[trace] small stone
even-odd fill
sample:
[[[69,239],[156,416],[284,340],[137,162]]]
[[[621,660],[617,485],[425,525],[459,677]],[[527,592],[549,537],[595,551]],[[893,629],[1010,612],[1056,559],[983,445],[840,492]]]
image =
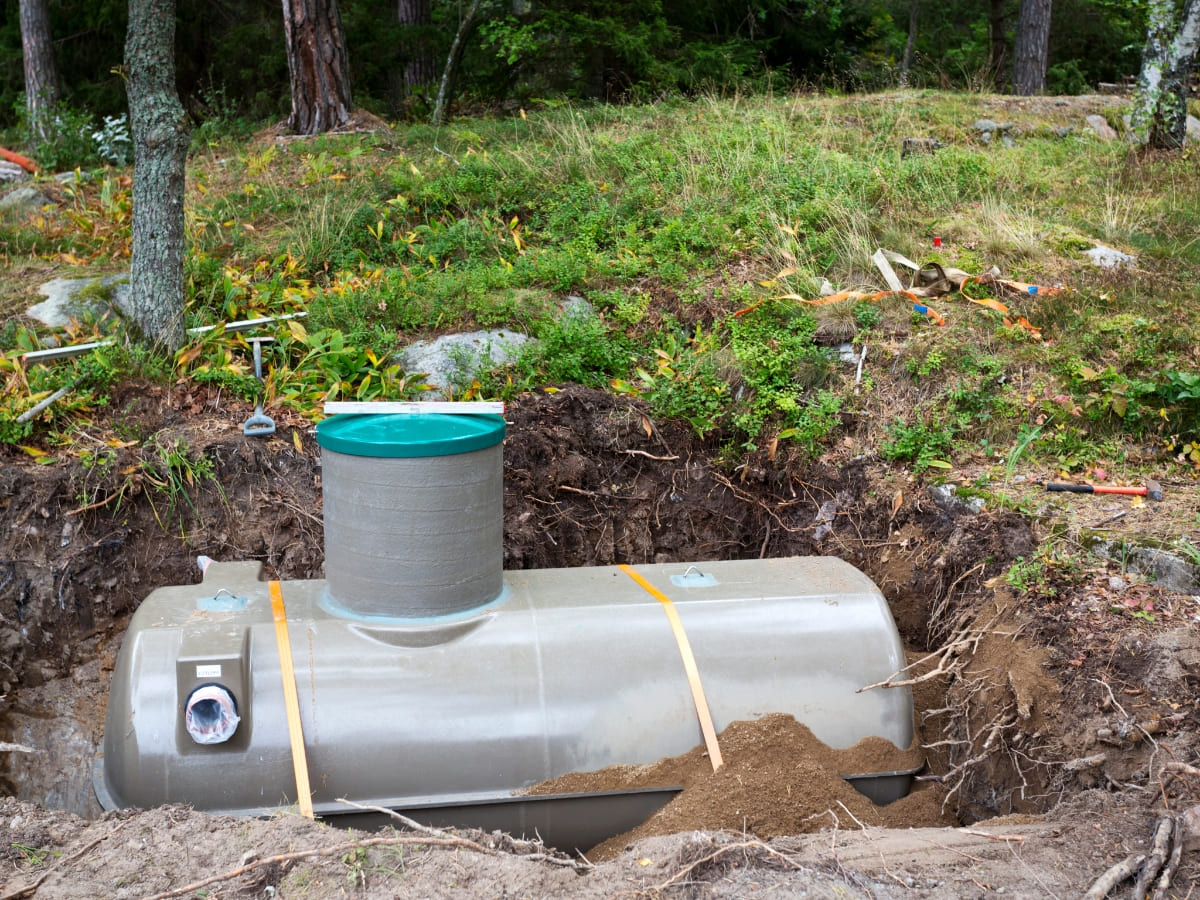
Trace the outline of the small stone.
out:
[[[1114,140],[1118,138],[1117,132],[1111,127],[1103,116],[1098,114],[1093,114],[1086,117],[1085,122],[1100,139],[1106,141]]]
[[[1124,579],[1118,576],[1111,576],[1108,581],[1108,586],[1111,591],[1123,591],[1127,589],[1129,585]]]
[[[1137,261],[1136,257],[1103,245],[1098,245],[1084,252],[1096,267],[1108,269],[1117,269],[1134,265]]]
[[[973,126],[975,130],[988,134],[998,129],[998,127],[996,122],[990,119],[979,119],[981,120],[976,120]]]

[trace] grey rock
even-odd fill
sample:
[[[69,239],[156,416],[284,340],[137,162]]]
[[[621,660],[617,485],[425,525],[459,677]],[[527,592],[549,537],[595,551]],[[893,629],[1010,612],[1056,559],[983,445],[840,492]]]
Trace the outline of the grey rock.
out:
[[[1117,132],[1111,127],[1103,116],[1098,114],[1093,114],[1086,117],[1085,122],[1100,139],[1106,141],[1116,140],[1118,136]]]
[[[0,182],[10,182],[14,183],[24,181],[29,178],[29,174],[21,166],[6,160],[0,160]]]
[[[567,320],[584,320],[593,318],[596,314],[593,305],[583,297],[576,295],[569,295],[563,303],[562,308],[562,319]]]
[[[74,170],[57,173],[52,176],[55,181],[65,184],[72,184],[85,182],[91,180],[91,173],[81,170]]]
[[[1185,129],[1186,127],[1185,142],[1200,143],[1200,120],[1190,114],[1186,118]]]
[[[29,308],[26,314],[50,327],[63,327],[72,320],[91,315],[99,319],[129,313],[130,286],[128,273],[100,277],[60,278],[42,285],[38,291],[49,298]],[[80,297],[81,292],[95,284],[107,290],[101,292],[92,292],[86,297]],[[103,292],[106,296],[95,296]]]
[[[1096,555],[1121,563],[1126,570],[1145,576],[1159,586],[1171,591],[1188,594],[1200,593],[1200,569],[1182,556],[1160,548],[1134,545],[1124,541],[1103,541],[1090,548]]]
[[[1096,267],[1108,269],[1117,269],[1136,264],[1137,258],[1133,256],[1103,245],[1098,245],[1084,252]]]
[[[957,487],[952,484],[941,484],[930,487],[928,491],[935,503],[946,512],[953,515],[965,513],[978,513],[985,508],[985,501],[979,497],[974,497],[964,500],[957,496]]]
[[[982,133],[981,138],[982,143],[986,145],[990,145],[992,138],[992,131],[986,131]]]
[[[1054,133],[1057,138],[1066,138],[1075,131],[1074,126],[1063,126],[1056,129]]]
[[[945,146],[941,141],[931,137],[922,138],[918,137],[907,137],[902,140],[901,157],[903,158],[910,155],[931,154],[937,150]]]
[[[0,210],[12,210],[19,213],[33,212],[53,202],[34,186],[29,184],[24,184],[10,191],[0,198]]]
[[[973,126],[975,130],[986,133],[990,133],[997,130],[998,126],[996,122],[990,119],[979,119],[981,120],[976,120]]]
[[[495,330],[445,335],[432,341],[416,341],[399,353],[398,360],[407,373],[425,373],[427,384],[446,390],[463,389],[485,368],[503,365],[515,359],[521,347],[535,339],[514,330]],[[427,394],[428,399],[437,399],[436,390]]]
[[[1006,148],[1012,148],[1016,146],[1016,141],[1006,133],[1003,134],[1001,139],[1003,144]]]

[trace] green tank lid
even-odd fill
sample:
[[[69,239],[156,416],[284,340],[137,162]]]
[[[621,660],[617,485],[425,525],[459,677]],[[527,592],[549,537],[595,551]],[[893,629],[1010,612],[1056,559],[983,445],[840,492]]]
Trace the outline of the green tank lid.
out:
[[[317,425],[317,441],[322,448],[353,456],[387,458],[417,458],[455,455],[488,448],[500,443],[505,438],[505,422],[501,416],[464,414],[373,414],[369,415],[336,415],[322,421]]]

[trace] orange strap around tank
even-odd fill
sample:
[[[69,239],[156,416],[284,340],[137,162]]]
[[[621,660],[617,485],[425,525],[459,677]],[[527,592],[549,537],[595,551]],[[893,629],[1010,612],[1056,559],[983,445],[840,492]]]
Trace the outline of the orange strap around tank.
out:
[[[301,722],[293,659],[285,609],[280,582],[272,579],[269,585],[280,663],[284,699],[300,812],[309,819],[314,818],[306,755]]]
[[[623,564],[618,567],[652,596],[660,602],[667,616],[681,656],[707,750],[714,772],[722,766],[723,762],[712,719],[703,690],[695,660],[685,631],[672,601],[629,566]]]

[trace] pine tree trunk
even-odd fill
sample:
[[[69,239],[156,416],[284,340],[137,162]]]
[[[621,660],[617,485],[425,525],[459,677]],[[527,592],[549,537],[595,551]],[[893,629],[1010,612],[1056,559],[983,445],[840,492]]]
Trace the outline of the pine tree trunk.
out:
[[[23,53],[26,102],[30,131],[36,141],[46,140],[49,135],[46,121],[47,115],[57,103],[60,95],[53,46],[51,38],[47,0],[20,0],[19,11]]]
[[[918,10],[919,0],[910,0],[908,31],[901,64],[900,75],[901,84],[906,86],[909,82],[909,78],[914,51],[918,20]]]
[[[128,33],[125,52],[134,154],[130,312],[144,339],[172,351],[184,342],[184,281],[183,277],[185,168],[189,137],[184,111],[176,90],[174,45],[176,0],[130,0]]]
[[[1052,0],[1022,0],[1020,9],[1014,54],[1013,93],[1026,96],[1044,92],[1048,60],[1048,47],[1051,18]]]
[[[292,107],[287,126],[292,133],[310,135],[325,132],[345,124],[349,119],[352,108],[348,62],[343,31],[336,0],[283,0],[285,35],[290,78]]]
[[[989,30],[990,44],[988,61],[991,85],[999,89],[1003,83],[1007,66],[1007,43],[1005,31],[1005,23],[1008,17],[1008,12],[1006,0],[990,0],[989,13]]]
[[[1200,43],[1200,0],[1187,0],[1180,11],[1171,0],[1151,0],[1148,10],[1148,30],[1134,111],[1130,120],[1135,142],[1159,149],[1182,149],[1186,134],[1188,84]]]
[[[403,47],[405,54],[404,82],[407,95],[424,94],[436,80],[436,62],[430,38],[432,26],[432,13],[430,0],[398,0],[398,20],[400,25],[405,26],[405,37]]]

